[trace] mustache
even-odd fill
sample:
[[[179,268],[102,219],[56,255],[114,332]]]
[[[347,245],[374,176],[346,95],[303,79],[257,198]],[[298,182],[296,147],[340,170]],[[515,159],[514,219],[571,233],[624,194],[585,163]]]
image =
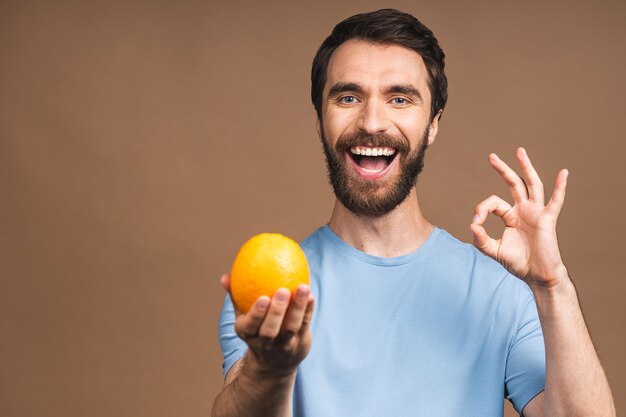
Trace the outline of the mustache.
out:
[[[401,153],[407,153],[410,151],[410,147],[407,141],[403,138],[399,138],[388,134],[382,133],[375,135],[370,135],[360,132],[351,134],[343,135],[338,138],[335,148],[339,153],[348,152],[352,147],[357,146],[384,147],[394,148],[397,151]]]

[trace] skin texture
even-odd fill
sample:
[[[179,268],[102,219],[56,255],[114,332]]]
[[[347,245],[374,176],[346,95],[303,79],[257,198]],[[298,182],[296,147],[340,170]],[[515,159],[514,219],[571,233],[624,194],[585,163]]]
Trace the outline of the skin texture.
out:
[[[516,155],[524,180],[493,153],[488,161],[509,187],[513,201],[512,205],[497,196],[489,197],[476,207],[471,226],[475,246],[504,265],[511,273],[526,281],[535,295],[546,346],[546,390],[530,401],[523,411],[525,416],[615,416],[615,411],[609,387],[585,325],[574,288],[561,258],[556,235],[556,222],[564,201],[568,172],[564,170],[558,174],[552,197],[545,204],[543,185],[524,149],[519,148]],[[429,118],[431,97],[427,85],[428,75],[421,57],[413,51],[397,46],[385,46],[351,39],[339,47],[330,59],[321,120],[317,124],[318,133],[332,150],[340,138],[358,133],[371,136],[383,134],[406,143],[410,152],[414,152],[424,140],[430,146],[436,138],[440,113]],[[247,315],[237,313],[235,331],[251,348],[245,358],[234,366],[227,376],[225,386],[215,401],[213,412],[214,417],[237,416],[291,416],[291,399],[297,366],[309,351],[312,336],[308,327],[315,307],[308,287],[302,285],[291,299],[287,290],[281,290],[271,299],[261,296]],[[336,199],[329,225],[340,238],[357,249],[381,257],[401,256],[418,249],[434,228],[422,215],[414,186],[405,200],[387,213],[376,217],[356,215]],[[383,198],[396,185],[401,171],[397,162],[372,183],[370,194]],[[506,230],[500,238],[491,238],[482,226],[490,213],[502,218]],[[348,187],[363,181],[362,174],[346,159]],[[229,290],[228,275],[221,278],[224,289]],[[338,94],[335,86],[343,86]]]

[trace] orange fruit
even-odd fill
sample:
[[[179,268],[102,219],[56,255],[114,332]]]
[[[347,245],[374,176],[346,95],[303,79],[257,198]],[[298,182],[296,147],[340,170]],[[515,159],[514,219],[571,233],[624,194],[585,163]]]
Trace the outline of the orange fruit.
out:
[[[304,253],[297,242],[283,235],[274,233],[262,233],[251,238],[241,247],[232,266],[230,279],[231,287],[231,295],[236,306],[244,313],[248,312],[258,297],[265,295],[271,297],[278,288],[287,288],[293,293],[300,284],[309,284],[309,270],[307,261]]]

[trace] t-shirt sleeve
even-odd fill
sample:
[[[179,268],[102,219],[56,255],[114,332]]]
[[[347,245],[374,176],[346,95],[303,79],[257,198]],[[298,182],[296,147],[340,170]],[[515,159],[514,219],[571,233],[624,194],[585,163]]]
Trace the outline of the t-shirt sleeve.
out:
[[[506,398],[512,402],[514,407],[520,414],[528,402],[545,389],[545,349],[543,336],[535,302],[532,294],[529,289],[527,295],[522,305],[516,332],[509,349],[505,373]]]
[[[227,295],[225,299],[220,318],[219,325],[219,338],[223,360],[222,365],[224,377],[235,363],[244,356],[247,350],[247,346],[243,340],[239,338],[235,332],[235,315],[234,308],[229,295]]]

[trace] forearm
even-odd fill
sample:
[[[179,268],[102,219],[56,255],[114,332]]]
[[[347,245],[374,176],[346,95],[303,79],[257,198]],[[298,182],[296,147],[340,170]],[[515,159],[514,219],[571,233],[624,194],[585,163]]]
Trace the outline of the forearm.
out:
[[[546,380],[544,410],[544,416],[615,416],[615,409],[609,385],[590,337],[579,305],[575,288],[570,279],[564,274],[560,284],[552,288],[533,288],[545,341],[546,353]]]
[[[295,373],[283,374],[272,374],[255,371],[249,363],[243,363],[237,376],[223,388],[215,400],[212,412],[212,417],[292,417],[292,397]]]

